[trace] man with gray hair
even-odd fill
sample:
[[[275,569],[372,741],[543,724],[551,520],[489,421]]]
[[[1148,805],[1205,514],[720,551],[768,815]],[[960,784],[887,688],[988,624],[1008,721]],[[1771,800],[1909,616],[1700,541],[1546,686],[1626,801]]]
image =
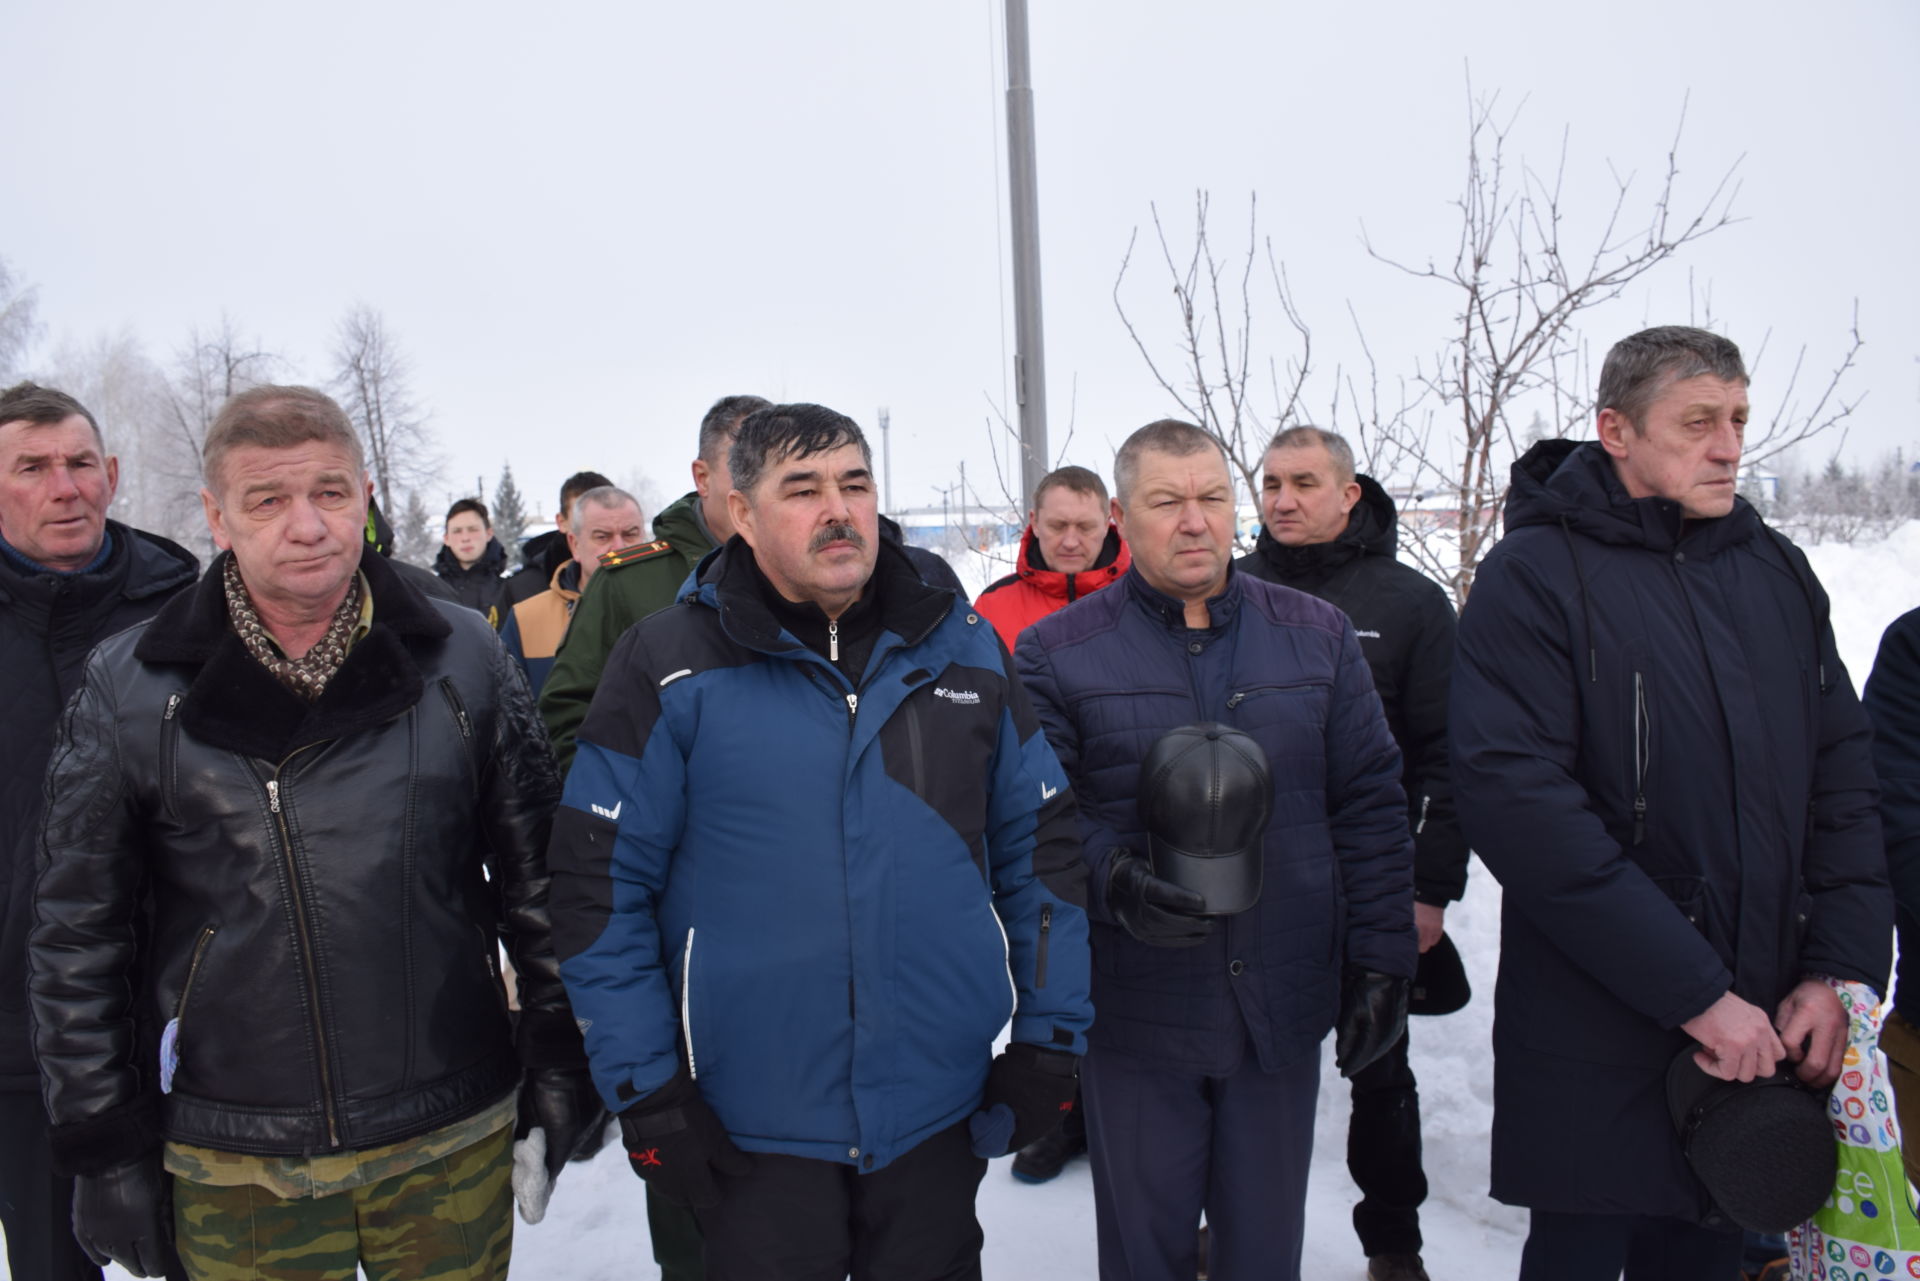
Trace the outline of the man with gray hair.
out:
[[[1532,1212],[1519,1276],[1532,1281],[1682,1281],[1737,1274],[1742,1238],[1685,1155],[1668,1103],[1671,1073],[1745,1083],[1786,1071],[1818,1090],[1837,1078],[1849,1037],[1835,980],[1886,986],[1893,912],[1877,813],[1869,727],[1835,647],[1826,597],[1804,555],[1734,491],[1749,410],[1747,373],[1734,343],[1698,328],[1660,327],[1628,336],[1609,352],[1600,378],[1595,442],[1542,441],[1514,464],[1504,537],[1483,562],[1461,618],[1449,718],[1456,801],[1468,839],[1504,888],[1494,1039],[1492,1195]]]
[[[1078,799],[1094,953],[1094,1021],[1084,1075],[1102,1281],[1195,1276],[1201,1215],[1208,1221],[1213,1276],[1292,1278],[1299,1275],[1321,1041],[1336,1027],[1336,1060],[1346,1075],[1362,1071],[1401,1038],[1415,958],[1411,853],[1400,760],[1352,624],[1330,604],[1234,570],[1235,486],[1219,443],[1195,425],[1164,419],[1133,432],[1116,455],[1113,517],[1132,552],[1132,567],[1115,585],[1034,623],[1020,635],[1017,666]],[[1264,885],[1253,905],[1221,916],[1151,862],[1140,797],[1142,765],[1163,735],[1193,724],[1230,727],[1253,738],[1270,765],[1273,817],[1245,857],[1257,859]]]
[[[1435,967],[1427,958],[1439,947],[1438,962],[1459,965],[1450,941],[1443,942],[1445,907],[1464,893],[1469,853],[1455,816],[1446,746],[1446,707],[1456,623],[1452,604],[1439,585],[1397,559],[1397,512],[1392,499],[1373,478],[1356,473],[1353,452],[1344,437],[1315,427],[1299,425],[1276,433],[1262,461],[1261,532],[1254,551],[1235,562],[1247,574],[1309,593],[1338,607],[1353,623],[1402,757],[1408,826],[1413,835],[1415,915],[1424,974]],[[1347,1161],[1361,1196],[1352,1213],[1372,1281],[1426,1281],[1418,1209],[1426,1197],[1417,1088],[1404,1035],[1377,1062],[1353,1076]]]
[[[507,651],[521,666],[537,698],[580,598],[604,560],[644,540],[646,527],[638,500],[622,489],[604,484],[576,495],[562,530],[569,556],[553,569],[549,587],[510,606],[500,634]]]
[[[194,1281],[327,1275],[496,1281],[506,1275],[511,1242],[510,1141],[520,1109],[547,1137],[550,1171],[600,1116],[548,938],[544,846],[559,785],[531,700],[487,623],[469,609],[420,596],[362,538],[371,488],[352,426],[334,402],[310,388],[265,386],[223,405],[204,443],[202,502],[219,555],[198,584],[93,652],[54,751],[30,956],[30,997],[54,1153],[75,1175],[75,1231],[94,1259],[155,1276],[172,1235]],[[498,964],[503,935],[517,971],[520,1015],[510,1024]]]

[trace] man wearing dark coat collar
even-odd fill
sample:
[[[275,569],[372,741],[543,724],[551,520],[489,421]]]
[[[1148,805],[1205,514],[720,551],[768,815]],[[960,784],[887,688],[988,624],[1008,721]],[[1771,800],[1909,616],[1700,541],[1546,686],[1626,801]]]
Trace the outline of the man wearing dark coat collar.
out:
[[[0,957],[0,1153],[0,1215],[12,1277],[95,1281],[99,1274],[70,1231],[71,1179],[55,1173],[26,1014],[26,942],[31,923],[45,772],[59,712],[80,681],[84,659],[97,641],[147,618],[194,578],[198,565],[188,552],[166,539],[106,519],[118,480],[118,460],[106,453],[95,419],[80,403],[60,391],[24,383],[0,392],[0,666],[7,732],[0,740]]]
[[[351,425],[331,399],[304,387],[257,387],[226,402],[207,435],[202,500],[220,556],[195,588],[94,652],[54,752],[28,986],[55,1158],[76,1177],[71,1220],[94,1260],[157,1276],[173,1236],[190,1277],[378,1274],[490,1281],[505,1277],[511,1238],[510,1141],[517,1124],[543,1127],[549,1176],[600,1118],[548,939],[543,848],[559,784],[527,690],[483,620],[458,606],[420,597],[363,540],[370,486]],[[503,935],[520,979],[518,1028],[509,1023],[498,963]]]
[[[1469,841],[1504,887],[1501,965],[1496,996],[1492,1194],[1533,1212],[1521,1281],[1687,1279],[1736,1274],[1741,1240],[1687,1162],[1669,1116],[1662,1082],[1682,1052],[1713,1077],[1748,1082],[1786,1067],[1817,1089],[1835,1080],[1847,1045],[1847,1017],[1827,979],[1886,986],[1893,908],[1880,836],[1868,725],[1835,649],[1827,601],[1803,554],[1734,493],[1749,397],[1738,347],[1707,331],[1669,326],[1629,336],[1610,351],[1599,382],[1596,442],[1544,441],[1516,463],[1505,515],[1508,533],[1481,565],[1462,617],[1449,716],[1457,804]]]
[[[1415,851],[1415,916],[1423,962],[1443,937],[1445,905],[1463,896],[1469,852],[1455,816],[1446,747],[1447,690],[1454,645],[1455,615],[1445,591],[1419,571],[1395,560],[1397,514],[1392,500],[1373,478],[1356,473],[1352,448],[1341,436],[1307,425],[1276,433],[1262,462],[1262,528],[1255,551],[1235,562],[1247,574],[1306,592],[1339,607],[1351,619],[1404,762],[1402,779]],[[1404,1035],[1385,1055],[1353,1077],[1347,1166],[1362,1194],[1352,1217],[1374,1281],[1426,1281],[1418,1209],[1426,1196],[1417,1087]]]

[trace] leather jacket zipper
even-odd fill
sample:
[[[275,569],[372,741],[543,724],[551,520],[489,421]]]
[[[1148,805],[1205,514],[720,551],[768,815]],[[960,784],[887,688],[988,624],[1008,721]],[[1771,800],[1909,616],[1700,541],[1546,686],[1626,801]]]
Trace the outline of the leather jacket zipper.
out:
[[[303,971],[307,985],[322,1093],[322,1101],[330,1148],[341,1146],[330,1063],[330,1048],[320,1004],[320,992],[313,952],[312,934],[289,827],[283,810],[279,777],[294,756],[289,756],[277,767],[275,777],[266,782],[270,811],[274,816],[281,840],[299,941]]]
[[[177,788],[176,769],[178,726],[177,713],[183,697],[179,692],[169,694],[163,713],[160,744],[160,778],[164,813],[171,818],[176,816],[176,796]]]
[[[198,937],[191,955],[190,963],[174,1013],[176,1022],[183,1017],[202,962],[216,931],[215,926],[209,925],[203,928]]]

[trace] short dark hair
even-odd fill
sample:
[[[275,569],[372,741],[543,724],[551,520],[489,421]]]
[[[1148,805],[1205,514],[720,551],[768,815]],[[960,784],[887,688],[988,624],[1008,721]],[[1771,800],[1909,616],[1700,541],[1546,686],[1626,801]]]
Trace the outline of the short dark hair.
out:
[[[484,502],[475,496],[458,500],[452,504],[448,510],[443,523],[443,530],[456,516],[470,512],[476,514],[480,517],[486,529],[491,530],[492,526],[489,510]]]
[[[602,474],[590,470],[575,473],[564,481],[560,490],[560,503],[559,510],[562,515],[570,515],[572,507],[579,497],[591,490],[610,486],[614,483]]]
[[[1337,433],[1309,425],[1298,425],[1278,431],[1268,444],[1267,450],[1319,446],[1325,449],[1336,470],[1337,478],[1342,484],[1352,482],[1356,475],[1356,463],[1352,447],[1346,439]]]
[[[1063,488],[1076,493],[1094,495],[1104,506],[1109,497],[1105,484],[1097,473],[1087,468],[1074,465],[1067,465],[1051,471],[1040,480],[1034,492],[1032,506],[1037,511],[1045,494],[1053,488]]]
[[[85,418],[92,428],[100,449],[104,452],[104,439],[96,419],[77,399],[63,392],[28,381],[23,381],[0,392],[0,425],[23,421],[35,425],[54,425],[76,415]]]
[[[1115,492],[1123,506],[1127,503],[1136,476],[1139,455],[1147,450],[1177,457],[1187,457],[1211,448],[1225,458],[1225,450],[1215,437],[1198,426],[1181,420],[1161,419],[1143,426],[1130,435],[1117,452],[1115,460]]]
[[[1750,382],[1739,348],[1730,340],[1705,330],[1683,326],[1665,326],[1646,329],[1617,342],[1606,355],[1598,386],[1596,410],[1613,409],[1625,417],[1638,434],[1644,434],[1644,413],[1655,398],[1672,382],[1707,375],[1744,384]]]
[[[771,402],[757,395],[741,394],[722,397],[711,406],[702,419],[699,430],[698,457],[712,464],[720,458],[723,451],[733,440],[746,417],[760,410],[771,407]]]
[[[769,465],[789,458],[803,458],[857,444],[870,467],[872,453],[860,428],[851,418],[823,406],[803,404],[773,405],[754,411],[740,423],[728,455],[733,487],[749,496]]]
[[[356,473],[365,473],[364,452],[354,427],[340,406],[324,393],[305,386],[261,385],[235,394],[222,405],[209,429],[202,447],[202,476],[209,489],[219,488],[221,466],[227,453],[236,447],[250,445],[270,449],[284,449],[313,441],[338,445],[349,455]]]

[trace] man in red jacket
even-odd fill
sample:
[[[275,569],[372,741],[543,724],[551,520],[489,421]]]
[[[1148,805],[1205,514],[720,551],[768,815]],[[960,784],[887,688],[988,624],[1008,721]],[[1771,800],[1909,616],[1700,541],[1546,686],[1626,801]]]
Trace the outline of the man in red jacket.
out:
[[[1098,475],[1085,467],[1065,466],[1046,474],[1036,489],[1015,572],[987,586],[975,602],[975,608],[992,623],[1010,652],[1021,630],[1030,624],[1121,578],[1132,561],[1125,543],[1111,518],[1108,491]]]

